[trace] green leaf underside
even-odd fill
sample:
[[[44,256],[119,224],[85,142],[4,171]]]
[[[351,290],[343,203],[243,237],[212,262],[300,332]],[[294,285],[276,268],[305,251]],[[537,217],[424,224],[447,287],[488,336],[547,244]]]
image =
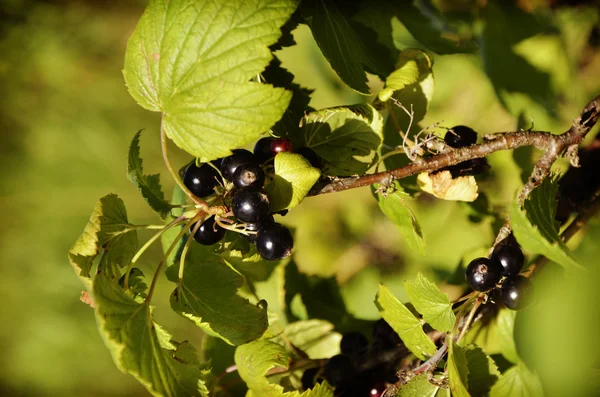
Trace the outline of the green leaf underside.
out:
[[[271,211],[276,212],[285,209],[292,208],[300,203],[308,193],[310,189],[320,177],[320,173],[319,169],[312,167],[310,163],[301,155],[292,153],[283,152],[277,154],[274,161],[275,173],[273,179],[265,188],[271,203]]]
[[[407,281],[404,283],[405,289],[410,299],[410,301],[418,312],[422,314],[424,319],[435,329],[441,332],[448,332],[453,326],[456,320],[452,308],[450,301],[447,295],[441,292],[435,284],[426,279],[424,275],[419,272],[415,281],[411,282]]]
[[[381,315],[390,326],[397,332],[404,343],[419,359],[423,360],[428,356],[432,356],[436,350],[434,343],[429,339],[423,330],[421,321],[414,316],[407,307],[394,297],[386,286],[380,285],[375,301]]]
[[[99,266],[107,273],[114,276],[118,275],[118,269],[127,265],[135,253],[137,246],[137,233],[128,230],[129,225],[125,207],[123,201],[114,194],[109,194],[98,200],[92,214],[81,235],[69,251],[68,256],[71,264],[86,287],[91,290],[91,272],[93,261],[100,252],[100,248],[104,246],[111,249],[102,253]]]
[[[411,209],[405,204],[410,196],[402,191],[398,190],[397,191],[384,197],[382,193],[377,194],[378,205],[381,210],[393,223],[397,225],[401,234],[410,248],[421,255],[425,255],[425,248],[426,244],[419,224]]]
[[[289,324],[285,327],[284,332],[285,337],[295,346],[307,354],[310,359],[326,359],[340,353],[339,345],[342,337],[340,333],[334,331],[334,325],[326,321],[317,319],[300,321]]]
[[[260,73],[273,57],[268,46],[275,43],[281,35],[280,27],[286,22],[297,7],[296,0],[234,0],[226,2],[215,0],[198,1],[190,0],[152,0],[140,20],[128,43],[125,59],[124,76],[130,93],[143,108],[163,113],[162,127],[168,136],[181,148],[204,162],[230,154],[230,149],[240,147],[255,140],[281,118],[291,98],[291,94],[283,89],[249,81]]]
[[[517,397],[540,397],[544,395],[541,383],[537,375],[531,372],[522,362],[509,369],[502,375],[500,379],[492,388],[490,393],[490,397],[502,397],[506,396]]]
[[[188,343],[177,344],[170,340],[170,335],[153,321],[150,306],[136,302],[123,291],[117,283],[112,281],[102,273],[98,273],[94,279],[93,287],[94,301],[96,305],[96,315],[100,331],[103,336],[116,364],[121,371],[131,374],[146,387],[153,396],[209,396],[205,383],[210,372],[200,365],[193,349]]]
[[[464,352],[468,368],[468,388],[471,395],[476,396],[488,395],[492,386],[497,382],[501,375],[495,363],[490,357],[485,354],[481,348],[475,345],[468,345],[464,347]]]
[[[395,397],[434,397],[440,388],[432,384],[428,380],[428,376],[425,372],[413,378],[406,384],[401,387],[395,395]]]
[[[143,162],[140,156],[140,147],[139,142],[142,131],[140,129],[135,135],[130,144],[128,160],[128,178],[140,192],[152,209],[158,213],[160,217],[164,220],[172,207],[165,199],[160,182],[160,174],[145,175],[143,171]]]
[[[210,335],[218,336],[228,343],[236,345],[248,342],[258,338],[262,335],[268,326],[266,309],[251,304],[248,300],[237,295],[237,291],[243,284],[243,277],[230,268],[218,257],[214,255],[203,246],[192,244],[187,256],[182,286],[174,290],[170,300],[172,308],[179,314],[192,321]],[[176,260],[176,265],[172,266],[168,273],[180,264]]]
[[[342,176],[362,174],[368,170],[378,159],[378,150],[383,140],[383,116],[369,104],[344,107],[338,107],[325,109],[310,113],[303,118],[301,123],[304,133],[304,144],[314,150],[323,160],[323,174],[335,176]]]
[[[381,101],[386,101],[390,99],[394,92],[400,90],[409,85],[417,82],[420,74],[416,61],[412,60],[407,60],[393,72],[386,79],[384,88],[378,93],[378,96]]]
[[[448,358],[448,376],[450,389],[454,397],[469,397],[470,395],[467,390],[469,369],[467,363],[464,350],[453,341],[449,349]]]
[[[554,219],[557,207],[556,194],[558,186],[555,178],[546,178],[541,185],[534,189],[525,201],[522,211],[515,200],[511,206],[511,226],[520,245],[525,249],[537,254],[543,255],[567,269],[575,269],[580,270],[585,269],[573,259],[569,250],[560,237],[558,230],[558,224]]]

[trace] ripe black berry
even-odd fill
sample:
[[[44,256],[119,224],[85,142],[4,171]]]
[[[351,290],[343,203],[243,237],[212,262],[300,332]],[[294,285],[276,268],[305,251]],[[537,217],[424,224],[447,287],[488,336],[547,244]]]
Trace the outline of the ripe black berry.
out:
[[[315,385],[317,383],[321,383],[322,379],[318,378],[317,377],[319,370],[319,368],[310,368],[306,370],[305,370],[301,378],[302,386],[303,390],[305,390],[312,389]]]
[[[477,139],[477,133],[472,129],[466,126],[456,126],[448,130],[444,138],[445,143],[450,146],[454,148],[458,148],[472,145],[476,143]]]
[[[517,310],[524,308],[528,302],[528,298],[532,289],[531,281],[526,277],[519,275],[507,277],[503,282],[500,289],[502,302],[510,309]]]
[[[312,166],[316,168],[321,168],[322,164],[322,160],[314,150],[308,147],[301,147],[294,151],[298,154],[302,155],[305,159],[309,161]]]
[[[244,222],[255,223],[259,222],[267,217],[270,212],[270,202],[267,195],[260,191],[245,188],[237,191],[234,195],[232,201],[232,211],[237,219]]]
[[[330,358],[326,363],[324,367],[324,372],[325,378],[333,387],[338,386],[352,379],[356,374],[356,370],[350,357],[343,355],[337,355]]]
[[[237,168],[233,175],[233,180],[234,185],[238,188],[246,188],[254,190],[259,190],[263,187],[265,179],[265,175],[263,170],[258,164],[254,163],[249,163],[247,164],[243,164],[237,167]]]
[[[271,158],[275,156],[275,155],[272,149],[272,145],[276,138],[269,137],[265,137],[257,141],[254,147],[254,154],[256,157],[258,162],[261,164],[265,162]]]
[[[265,225],[259,229],[255,242],[257,250],[261,257],[267,260],[281,260],[291,255],[293,246],[293,237],[288,228],[278,223],[273,223],[271,224]]]
[[[386,385],[385,383],[380,381],[376,383],[376,384],[372,386],[368,396],[371,397],[381,397],[386,389]]]
[[[271,147],[272,151],[276,156],[277,153],[286,152],[291,152],[293,148],[292,142],[288,139],[284,138],[276,138],[272,143]]]
[[[195,162],[192,162],[185,171],[183,179],[184,185],[197,197],[202,198],[214,193],[214,188],[217,187],[219,174],[212,166],[206,163],[197,168]]]
[[[501,273],[502,269],[500,265],[491,261],[487,258],[481,257],[483,258],[477,258],[471,261],[467,267],[466,272],[466,278],[467,282],[474,290],[481,291],[486,291],[494,287],[501,277]]]
[[[268,217],[259,223],[246,223],[245,228],[247,230],[253,232],[258,232],[259,229],[264,225],[266,225],[274,223],[274,219],[272,215],[269,215]],[[249,235],[242,234],[243,238],[247,241],[251,243],[255,243],[257,237],[257,233],[252,233],[254,234],[247,234]]]
[[[453,179],[461,176],[478,175],[488,170],[490,167],[486,159],[484,158],[477,158],[462,162],[452,166],[446,168],[451,172]]]
[[[211,216],[202,223],[194,235],[194,239],[201,244],[206,245],[211,245],[216,243],[224,237],[226,230],[219,226],[215,221],[215,216]]]
[[[524,256],[520,248],[517,246],[506,244],[501,244],[495,248],[491,256],[491,261],[496,263],[494,266],[502,268],[501,273],[503,276],[516,275],[521,271],[524,265]]]
[[[343,334],[340,344],[341,353],[353,357],[358,357],[362,355],[367,351],[368,345],[368,341],[365,335],[359,332],[350,332]]]
[[[401,340],[399,336],[394,330],[384,319],[380,319],[373,324],[372,329],[373,343],[374,347],[378,347],[384,350],[388,350],[396,348],[401,342]]]
[[[233,181],[234,174],[236,170],[240,165],[252,163],[257,163],[256,157],[249,151],[244,149],[237,149],[232,151],[233,154],[227,157],[223,158],[220,169],[222,174],[224,178],[230,181]]]

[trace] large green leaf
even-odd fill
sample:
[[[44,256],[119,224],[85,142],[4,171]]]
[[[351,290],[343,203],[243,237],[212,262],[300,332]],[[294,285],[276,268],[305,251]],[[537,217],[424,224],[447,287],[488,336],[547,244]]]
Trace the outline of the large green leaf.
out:
[[[156,211],[159,215],[164,220],[172,207],[165,199],[160,182],[160,174],[144,175],[142,161],[140,154],[140,147],[139,142],[142,129],[135,134],[130,144],[128,160],[128,175],[129,179],[138,189],[146,201],[154,211]]]
[[[293,153],[282,152],[277,154],[274,161],[275,173],[272,180],[265,188],[271,204],[271,211],[275,212],[294,207],[302,202],[310,189],[320,177],[320,173],[319,169],[312,167],[310,163],[302,155]]]
[[[281,118],[291,98],[290,93],[281,88],[249,81],[260,73],[273,57],[268,46],[275,43],[281,35],[280,27],[287,21],[297,6],[297,0],[232,0],[225,2],[214,0],[152,0],[139,22],[127,45],[124,75],[130,94],[146,109],[163,113],[162,127],[170,138],[181,148],[204,161],[228,155],[231,149],[242,146],[255,140]]]
[[[205,385],[210,372],[200,364],[193,348],[187,343],[178,344],[170,340],[170,335],[154,322],[150,306],[144,303],[138,303],[125,293],[116,281],[112,281],[102,273],[98,273],[94,279],[93,292],[99,329],[104,338],[116,364],[121,371],[131,374],[143,384],[153,396],[208,396],[208,391]]]
[[[500,379],[492,388],[490,393],[490,397],[503,397],[507,396],[516,397],[542,397],[544,394],[541,384],[537,375],[531,372],[523,363],[519,363],[508,370],[502,375]]]
[[[501,375],[494,361],[479,347],[475,345],[466,345],[464,349],[465,358],[467,362],[468,370],[468,389],[471,395],[477,396],[488,395],[492,386],[497,382]]]
[[[407,307],[394,297],[387,287],[380,285],[375,301],[375,303],[384,319],[398,334],[407,347],[419,358],[423,361],[427,356],[431,356],[436,352],[436,348],[434,344],[427,336],[423,330],[421,321],[414,316]]]
[[[395,397],[435,397],[440,387],[434,385],[429,382],[427,373],[423,373],[411,379],[408,383],[404,385],[396,392]]]
[[[451,341],[449,346],[448,359],[448,377],[450,389],[454,397],[469,397],[470,395],[467,390],[469,369],[467,363],[464,350],[453,341]]]
[[[370,168],[378,159],[378,151],[383,139],[382,131],[383,125],[383,119],[380,113],[370,105],[353,105],[355,106],[329,108],[310,113],[303,118],[302,123],[304,134],[304,144],[313,149],[324,160],[323,172],[329,175],[338,176],[362,174]]]
[[[284,327],[283,336],[298,348],[307,354],[310,359],[326,359],[340,353],[340,342],[342,337],[340,333],[334,331],[334,325],[326,321],[317,319],[293,322]]]
[[[526,200],[522,210],[516,201],[512,203],[510,215],[511,225],[519,244],[525,249],[544,256],[570,270],[576,269],[580,270],[584,268],[575,261],[558,233],[559,224],[554,218],[557,206],[556,193],[558,189],[558,184],[554,178],[546,178],[541,185],[534,189]]]
[[[268,325],[266,309],[252,304],[248,300],[237,295],[237,291],[243,284],[243,277],[230,268],[217,256],[213,254],[206,247],[192,244],[186,258],[185,270],[181,287],[177,287],[173,292],[170,299],[172,308],[179,314],[189,319],[209,334],[220,337],[228,343],[236,345],[245,343],[258,338],[264,333]],[[169,274],[178,266],[174,265],[169,270]]]
[[[453,326],[456,319],[452,309],[452,305],[447,295],[441,292],[435,284],[431,282],[420,272],[419,272],[415,281],[406,281],[404,285],[411,302],[417,311],[422,314],[424,319],[435,329],[442,332],[448,332]]]
[[[505,308],[499,311],[490,321],[481,321],[475,322],[463,340],[469,343],[473,343],[483,348],[487,354],[502,354],[509,362],[516,363],[519,359],[515,345],[514,334],[514,328],[516,311]]]

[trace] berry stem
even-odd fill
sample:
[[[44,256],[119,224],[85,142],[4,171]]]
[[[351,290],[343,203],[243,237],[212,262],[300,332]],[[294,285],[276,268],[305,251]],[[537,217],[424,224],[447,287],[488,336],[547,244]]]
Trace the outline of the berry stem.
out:
[[[187,256],[191,242],[194,240],[194,236],[198,229],[200,228],[201,224],[200,220],[201,216],[197,216],[193,218],[196,223],[191,233],[184,246],[181,254],[178,275],[178,288],[181,294],[181,289],[183,285],[183,280],[185,264],[185,260]]]
[[[480,294],[476,299],[474,304],[470,311],[466,320],[460,332],[460,333],[454,342],[458,343],[466,333],[470,327],[474,318],[476,312],[479,307],[483,302],[485,298],[485,294]]]

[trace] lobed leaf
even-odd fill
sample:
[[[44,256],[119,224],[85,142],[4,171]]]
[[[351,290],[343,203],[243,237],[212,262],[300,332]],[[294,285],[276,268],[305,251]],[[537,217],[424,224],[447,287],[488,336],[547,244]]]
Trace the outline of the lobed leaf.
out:
[[[518,362],[519,358],[516,349],[514,338],[514,327],[516,312],[509,309],[505,308],[500,310],[496,316],[489,323],[475,322],[465,336],[464,340],[470,343],[473,343],[483,348],[487,354],[501,354],[509,361],[513,363]]]
[[[468,368],[468,388],[470,393],[475,396],[489,395],[491,387],[497,382],[501,375],[493,359],[486,354],[479,346],[473,345],[468,345],[463,348]]]
[[[463,176],[453,178],[450,171],[444,170],[439,172],[431,173],[423,172],[418,175],[417,182],[420,188],[424,191],[444,200],[472,202],[476,200],[478,196],[478,186],[473,175]]]
[[[518,364],[510,368],[502,375],[497,383],[491,388],[490,397],[502,397],[506,396],[517,397],[539,397],[544,395],[541,383],[537,375],[530,371],[523,363],[519,362]]]
[[[468,391],[467,391],[469,371],[467,362],[463,348],[462,348],[452,341],[449,346],[448,359],[448,376],[450,389],[454,397],[469,397],[470,395]]]
[[[423,373],[412,378],[409,382],[404,385],[396,392],[395,397],[435,397],[437,393],[440,388],[437,386],[429,382],[427,373]]]
[[[380,101],[384,102],[390,99],[396,91],[399,91],[410,85],[417,83],[421,77],[431,73],[433,62],[430,56],[423,51],[415,49],[407,49],[402,51],[396,65],[396,69],[386,78],[384,88],[377,94]]]
[[[310,359],[326,359],[340,353],[340,343],[342,336],[340,333],[334,331],[334,325],[327,321],[315,319],[294,322],[289,324],[284,328],[283,335],[295,346],[307,354]]]
[[[411,302],[417,311],[422,314],[424,319],[435,329],[441,332],[448,332],[453,326],[456,320],[450,301],[447,295],[441,292],[435,284],[426,279],[423,274],[419,272],[415,281],[405,281],[404,285]]]
[[[181,148],[204,162],[228,155],[231,149],[243,146],[255,140],[281,118],[291,99],[291,94],[284,89],[249,81],[262,71],[272,58],[269,46],[276,43],[281,34],[280,28],[290,17],[297,6],[298,0],[234,0],[223,2],[216,0],[152,0],[140,20],[128,43],[125,58],[124,76],[130,93],[143,108],[163,113],[162,126],[167,135]]]
[[[404,343],[419,359],[424,360],[427,356],[431,356],[436,352],[436,348],[434,344],[428,337],[423,330],[421,321],[414,316],[406,306],[393,296],[387,287],[380,285],[376,296],[375,303],[381,315],[390,326],[397,332]]]

